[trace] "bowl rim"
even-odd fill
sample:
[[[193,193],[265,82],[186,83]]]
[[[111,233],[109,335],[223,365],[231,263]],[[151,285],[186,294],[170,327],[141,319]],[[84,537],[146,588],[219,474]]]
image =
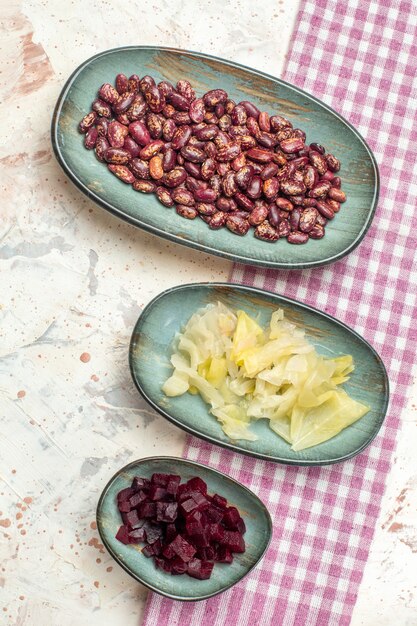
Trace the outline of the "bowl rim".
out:
[[[330,465],[348,460],[359,454],[369,446],[375,438],[380,430],[387,414],[390,397],[390,391],[389,380],[385,366],[379,354],[368,341],[348,325],[329,314],[317,308],[288,297],[269,291],[236,283],[210,282],[199,282],[175,286],[167,289],[155,296],[144,308],[140,314],[133,329],[129,345],[128,356],[130,372],[134,383],[141,396],[161,415],[169,421],[190,434],[213,444],[238,453],[268,461],[288,465],[309,467]],[[340,457],[315,461],[301,459],[297,460],[268,455],[247,449],[232,443],[220,441],[213,437],[202,433],[184,424],[162,408],[148,395],[137,378],[134,369],[134,349],[137,342],[136,338],[140,333],[140,327],[148,316],[150,311],[159,299],[173,292],[189,289],[195,287],[219,288],[252,293],[264,296],[272,296],[289,305],[296,305],[303,309],[317,313],[326,319],[348,331],[365,344],[381,368],[383,383],[385,391],[383,405],[378,423],[371,436],[362,444],[350,453]]]
[[[103,51],[90,57],[76,68],[69,77],[61,91],[54,109],[51,125],[51,142],[56,159],[68,177],[86,196],[117,217],[145,231],[176,243],[185,246],[210,254],[248,265],[281,269],[301,269],[319,267],[338,261],[351,252],[361,243],[372,223],[376,211],[380,188],[380,176],[376,159],[368,144],[356,128],[334,109],[313,95],[286,81],[251,67],[209,54],[172,47],[143,45],[117,47]],[[125,211],[100,197],[84,183],[80,179],[67,163],[61,149],[58,137],[59,120],[64,102],[72,84],[85,67],[97,59],[116,52],[142,50],[170,52],[188,55],[192,57],[218,61],[232,68],[238,68],[278,83],[297,93],[307,97],[334,115],[355,135],[364,146],[368,154],[373,169],[375,181],[373,195],[368,214],[358,235],[348,247],[335,254],[320,260],[297,262],[264,261],[260,258],[246,257],[241,253],[237,256],[231,252],[223,251],[217,248],[184,238],[179,234],[169,233],[147,223],[136,217],[128,215]]]
[[[232,587],[243,579],[261,561],[268,549],[272,539],[273,529],[273,525],[271,515],[268,509],[259,496],[250,489],[227,474],[202,463],[178,457],[161,455],[161,456],[144,457],[131,462],[120,469],[110,478],[103,489],[97,504],[96,511],[96,517],[97,529],[104,545],[114,560],[131,576],[136,580],[151,590],[161,595],[175,600],[191,602],[204,600],[219,594]],[[258,558],[237,581],[231,583],[212,593],[202,595],[195,597],[178,595],[160,590],[160,588],[145,580],[127,564],[121,561],[115,552],[108,543],[102,529],[102,525],[100,513],[103,503],[111,486],[117,478],[127,470],[150,461],[159,461],[166,460],[198,468],[204,468],[224,479],[228,480],[237,485],[240,489],[249,493],[251,497],[255,497],[258,501],[262,510],[264,511],[267,525],[268,538],[264,549]]]

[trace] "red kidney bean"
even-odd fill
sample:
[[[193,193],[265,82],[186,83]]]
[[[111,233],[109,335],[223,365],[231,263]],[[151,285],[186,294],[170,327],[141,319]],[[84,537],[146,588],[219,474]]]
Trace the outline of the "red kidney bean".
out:
[[[339,188],[340,190],[341,186],[341,178],[337,176],[335,176],[332,180],[332,187]],[[97,128],[97,125],[96,126]]]
[[[108,164],[108,169],[121,180],[129,185],[137,181],[131,171],[124,165]]]
[[[194,193],[194,196],[195,200],[200,202],[207,203],[213,203],[216,199],[218,194],[217,194],[215,190],[211,189],[207,189],[199,188],[201,189],[197,189]]]
[[[315,151],[322,155],[326,154],[325,153],[325,149],[322,145],[315,143],[311,143],[309,146],[311,150]]]
[[[277,164],[271,162],[264,167],[263,168],[260,175],[263,181],[264,180],[265,181],[273,177],[278,172],[279,168]]]
[[[93,126],[97,119],[97,113],[94,111],[89,112],[86,116],[85,115],[79,124],[78,128],[81,133],[85,133]]]
[[[266,241],[273,242],[279,240],[279,232],[266,220],[258,225],[255,230],[254,234],[256,238]]]
[[[139,154],[140,150],[140,146],[135,142],[131,136],[127,135],[124,141],[123,148],[125,150],[129,152],[131,158],[136,158]]]
[[[129,166],[132,172],[137,178],[142,179],[150,179],[149,162],[143,160],[138,158],[133,158],[130,163]]]
[[[272,134],[264,132],[260,132],[257,137],[257,140],[260,145],[266,148],[271,149],[275,147],[277,143],[277,141]]]
[[[309,239],[309,235],[306,233],[298,231],[294,231],[296,232],[290,232],[287,237],[287,241],[292,244],[306,244]]]
[[[128,78],[125,74],[121,73],[116,76],[115,85],[117,90],[119,94],[123,94],[128,91],[129,85]]]
[[[166,206],[166,207],[170,207],[174,206],[174,202],[169,191],[164,187],[160,186],[162,187],[157,187],[155,192],[160,202]]]
[[[269,209],[267,204],[263,201],[255,201],[255,206],[251,213],[249,214],[248,219],[249,225],[256,226],[260,224],[268,217]]]
[[[182,125],[176,130],[172,139],[171,145],[173,150],[179,150],[186,145],[191,136],[192,132],[190,126],[186,125]]]
[[[222,181],[222,186],[224,195],[228,197],[232,197],[237,193],[238,189],[235,178],[235,171],[229,171],[224,177]]]
[[[269,151],[259,148],[252,148],[247,151],[246,156],[252,160],[256,162],[263,163],[267,163],[271,161],[273,157],[273,152]]]
[[[243,106],[245,109],[248,116],[248,117],[252,117],[256,119],[257,120],[260,114],[260,110],[252,103],[248,101],[243,101],[239,103],[239,104]]]
[[[278,208],[285,211],[292,211],[294,207],[293,203],[289,200],[285,198],[279,198],[281,197],[277,198],[276,197],[275,203]]]
[[[229,230],[235,234],[242,236],[248,232],[250,225],[248,221],[242,217],[238,215],[232,215],[228,214],[226,220],[226,226]]]
[[[162,165],[164,172],[168,172],[172,170],[175,166],[177,162],[177,155],[175,151],[171,148],[167,150],[166,150],[163,156]]]
[[[279,237],[282,238],[286,237],[290,234],[291,230],[291,228],[288,219],[287,219],[280,221],[278,228]]]
[[[125,165],[130,161],[131,157],[130,152],[122,148],[109,147],[104,154],[105,161],[109,163]]]
[[[94,127],[90,127],[87,131],[85,136],[84,143],[85,149],[86,147],[89,151],[95,148],[98,137],[98,132],[96,128]]]
[[[317,209],[323,217],[329,220],[333,219],[334,215],[334,211],[333,210],[327,203],[319,201],[316,206]]]
[[[340,203],[342,203],[346,201],[346,194],[340,189],[333,187],[331,187],[328,193],[328,197]]]
[[[331,188],[331,184],[329,181],[323,180],[325,181],[320,181],[317,185],[313,186],[315,187],[309,191],[309,196],[315,198],[320,198],[327,195],[327,194]]]
[[[270,116],[270,121],[271,129],[276,132],[277,132],[283,129],[283,128],[287,128],[291,129],[292,125],[290,121],[283,117],[279,115],[275,115],[271,117]]]
[[[262,194],[262,179],[258,176],[253,176],[246,190],[246,195],[250,198],[254,200],[259,198]]]
[[[268,113],[266,112],[261,112],[259,115],[258,122],[260,130],[269,133],[271,130],[270,117]]]
[[[151,142],[151,138],[148,130],[143,122],[137,120],[129,124],[128,131],[136,143],[143,147]]]
[[[214,204],[210,203],[199,202],[196,204],[196,208],[199,214],[207,216],[213,216],[216,212],[216,207]]]
[[[208,223],[210,228],[214,230],[217,230],[225,226],[227,218],[227,214],[221,211],[217,211],[211,218]]]
[[[312,239],[320,239],[324,237],[325,231],[324,227],[321,225],[316,223],[313,227],[309,232],[309,237]]]
[[[175,187],[171,193],[171,196],[175,203],[189,207],[194,206],[195,202],[193,195],[189,190],[179,187]]]
[[[140,83],[140,77],[136,74],[134,74],[129,77],[128,82],[128,90],[131,91],[138,92]]]
[[[197,210],[193,207],[189,207],[184,205],[180,204],[176,205],[176,211],[178,215],[187,219],[195,219],[198,215],[198,214]]]
[[[301,217],[301,209],[300,209],[296,207],[290,212],[289,217],[289,223],[292,231],[298,231],[300,219]]]
[[[274,200],[277,197],[280,185],[280,184],[277,178],[269,178],[263,182],[262,189],[264,196],[270,201]]]
[[[239,207],[240,207],[246,211],[250,212],[254,210],[255,205],[253,201],[248,197],[244,194],[239,192],[235,194],[234,199]]]
[[[105,162],[105,156],[104,156],[106,151],[109,147],[109,143],[105,137],[99,135],[96,142],[95,149],[96,156],[99,161],[104,162]]]
[[[100,116],[108,117],[110,118],[112,114],[112,111],[110,105],[102,100],[98,99],[97,99],[93,101],[92,107],[93,111],[97,113]]]
[[[281,191],[286,195],[294,196],[305,193],[306,189],[304,183],[293,180],[287,180],[281,181]]]
[[[202,97],[192,101],[189,108],[189,115],[192,121],[197,124],[203,122],[206,111]]]
[[[313,227],[315,225],[318,213],[314,207],[309,207],[304,209],[301,215],[299,223],[299,227],[300,231],[304,232],[309,233]]]
[[[197,179],[201,179],[201,167],[196,163],[194,163],[190,161],[185,161],[184,163],[184,167],[189,175],[196,178]]]
[[[272,204],[269,207],[269,214],[268,218],[271,225],[277,228],[282,220],[280,211],[276,205]]]
[[[332,182],[332,187],[333,185],[333,179],[335,178],[335,174],[329,169],[321,176],[320,181],[322,181],[324,180]]]
[[[119,98],[119,94],[115,88],[110,83],[105,83],[100,87],[98,94],[100,99],[112,105],[116,104]]]

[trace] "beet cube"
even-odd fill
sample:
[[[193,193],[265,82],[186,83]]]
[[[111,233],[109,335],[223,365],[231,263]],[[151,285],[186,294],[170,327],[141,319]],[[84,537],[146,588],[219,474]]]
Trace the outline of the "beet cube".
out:
[[[207,498],[199,491],[195,491],[191,492],[191,497],[197,504],[199,509],[201,510],[209,506],[210,504]]]
[[[170,523],[174,522],[177,517],[178,508],[178,504],[175,502],[157,502],[156,507],[156,517],[157,521],[162,522],[166,522]]]
[[[167,494],[167,492],[165,488],[157,485],[151,485],[148,496],[153,501],[160,501],[164,499]]]
[[[181,558],[185,562],[190,561],[196,552],[195,547],[190,544],[185,538],[180,535],[176,535],[178,536],[172,541],[170,545],[177,556]]]
[[[142,549],[142,553],[145,557],[149,558],[153,556],[154,556],[153,546],[152,545],[148,545],[143,548]]]
[[[166,541],[170,543],[175,537],[177,534],[177,530],[175,524],[171,523],[168,523],[166,527],[166,531],[165,538],[166,536]]]
[[[190,576],[201,580],[210,578],[214,563],[209,561],[203,561],[194,557],[188,564],[187,572]]]
[[[132,508],[132,507],[129,500],[123,500],[118,504],[118,508],[121,513],[128,513]]]
[[[155,542],[158,538],[162,536],[163,532],[163,529],[158,525],[150,524],[149,522],[144,525],[144,528],[146,532],[147,538],[147,542],[151,544]]]
[[[119,504],[124,501],[129,500],[129,499],[135,492],[135,490],[131,488],[126,488],[122,490],[117,494],[117,500]]]
[[[207,518],[210,522],[216,523],[221,521],[224,515],[224,511],[215,506],[211,505],[205,510],[205,511]]]
[[[240,534],[243,535],[246,531],[246,526],[244,521],[241,517],[236,527]]]
[[[150,480],[145,478],[139,477],[135,477],[132,482],[132,487],[135,491],[142,490],[148,490],[150,485]]]
[[[215,556],[215,561],[225,563],[232,563],[233,561],[233,556],[229,548],[228,548],[224,546],[218,546]]]
[[[130,497],[129,501],[131,508],[134,508],[138,506],[141,502],[146,500],[147,498],[147,494],[142,490],[139,491],[132,496]]]
[[[139,518],[137,509],[134,509],[129,512],[126,515],[127,520],[127,524],[130,530],[133,530],[137,528],[140,528],[143,524]]]
[[[208,547],[203,547],[198,549],[197,553],[197,557],[204,561],[209,561],[214,560],[215,554],[215,549],[210,546],[206,546]]]
[[[227,499],[217,494],[213,494],[215,495],[212,498],[212,500],[213,504],[220,508],[225,509],[227,506]]]
[[[228,507],[225,512],[222,520],[227,529],[238,530],[239,523],[243,521],[236,507]]]
[[[201,533],[192,534],[187,537],[191,544],[198,548],[202,547],[203,548],[209,546],[209,541],[207,532],[203,530]]]
[[[167,493],[171,495],[171,496],[175,496],[177,493],[179,485],[181,480],[180,476],[174,475],[169,475],[169,480],[166,487],[167,491]]]
[[[155,557],[155,563],[157,567],[169,573],[171,573],[171,567],[170,562],[161,557]]]
[[[128,544],[129,542],[129,538],[128,529],[126,526],[122,525],[119,529],[115,537],[118,540],[124,544]]]
[[[151,478],[151,485],[154,485],[162,487],[166,487],[169,481],[170,475],[162,473],[154,473]]]
[[[224,537],[221,544],[228,548],[233,552],[242,553],[245,551],[245,542],[243,537],[238,531],[234,531],[226,530],[224,533]]]
[[[207,495],[207,485],[201,478],[197,477],[193,477],[192,479],[188,480],[187,485],[192,491],[198,491],[205,496]]]
[[[170,561],[171,569],[171,574],[174,575],[180,575],[186,573],[187,569],[187,564],[178,557],[176,557]]]
[[[134,543],[145,542],[146,540],[146,530],[142,527],[129,532],[129,543],[136,544]]]
[[[154,502],[147,502],[145,501],[140,504],[137,510],[140,518],[141,517],[150,518],[155,516],[156,514],[156,503]]]
[[[207,529],[208,537],[210,542],[216,541],[221,542],[224,540],[224,535],[225,531],[223,527],[218,523],[213,523],[215,524],[210,524]]]
[[[171,545],[170,544],[165,546],[162,553],[166,559],[171,559],[175,557],[175,552]]]
[[[193,498],[188,498],[188,499],[180,503],[180,507],[179,507],[182,514],[186,517],[191,513],[198,508],[198,505]]]

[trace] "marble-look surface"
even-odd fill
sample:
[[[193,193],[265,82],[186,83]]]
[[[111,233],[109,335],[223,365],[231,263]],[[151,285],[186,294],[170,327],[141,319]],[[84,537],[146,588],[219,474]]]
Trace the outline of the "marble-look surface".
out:
[[[101,546],[94,521],[97,498],[107,480],[120,466],[136,458],[156,454],[181,454],[185,435],[149,409],[134,390],[127,366],[127,349],[132,327],[144,305],[161,290],[177,284],[201,280],[227,280],[231,267],[227,261],[175,246],[127,225],[92,204],[66,180],[50,152],[49,129],[54,103],[67,77],[79,63],[99,51],[121,45],[146,44],[169,45],[215,54],[279,75],[282,69],[298,3],[294,0],[266,0],[262,2],[207,0],[202,5],[191,0],[128,3],[117,0],[111,3],[49,0],[13,1],[2,5],[2,30],[0,45],[2,106],[0,151],[2,188],[2,207],[0,221],[0,478],[1,571],[0,576],[0,623],[12,626],[139,626],[147,592],[114,563]],[[351,626],[391,626],[393,614],[397,625],[413,626],[417,623],[416,567],[417,539],[417,474],[414,461],[417,444],[417,412],[412,400],[404,418],[394,464]]]

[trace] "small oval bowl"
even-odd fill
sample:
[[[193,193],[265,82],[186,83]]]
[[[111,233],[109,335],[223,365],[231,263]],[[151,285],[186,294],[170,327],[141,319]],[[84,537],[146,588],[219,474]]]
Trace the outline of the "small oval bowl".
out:
[[[199,463],[172,457],[149,457],[132,462],[118,471],[109,481],[100,497],[97,508],[97,527],[103,543],[116,562],[135,579],[157,593],[176,600],[187,601],[203,600],[222,592],[238,582],[255,567],[267,549],[272,535],[272,523],[270,515],[264,504],[253,492],[225,474]],[[202,478],[207,484],[209,493],[217,493],[227,498],[230,505],[236,506],[245,522],[246,528],[245,536],[246,550],[243,554],[235,554],[232,564],[215,563],[210,580],[197,580],[187,575],[173,576],[156,568],[153,559],[144,556],[139,545],[125,545],[114,538],[122,522],[117,506],[116,495],[122,488],[129,487],[134,477],[139,476],[150,478],[153,473],[179,474],[183,482],[195,476]]]
[[[275,268],[298,269],[319,266],[336,261],[350,252],[361,242],[373,219],[379,191],[379,178],[377,165],[371,150],[356,129],[330,107],[311,95],[292,85],[272,76],[236,63],[201,53],[162,47],[136,46],[109,50],[90,58],[77,68],[67,81],[56,103],[51,132],[53,149],[61,167],[82,192],[108,211],[147,231],[186,246],[243,263]],[[183,77],[191,81],[199,96],[214,88],[224,88],[235,101],[250,100],[262,110],[283,115],[306,132],[308,142],[320,142],[341,160],[342,168],[340,174],[348,200],[326,229],[326,236],[318,241],[310,240],[306,245],[291,245],[284,238],[273,244],[254,238],[252,229],[243,239],[224,228],[214,232],[200,219],[188,220],[177,215],[175,210],[164,207],[153,194],[140,194],[119,180],[83,146],[83,136],[78,131],[78,123],[90,109],[101,83],[112,82],[120,71],[126,74],[152,75],[156,81],[167,80],[175,83]]]
[[[343,461],[354,456],[366,448],[378,433],[386,413],[389,397],[389,386],[386,371],[381,359],[374,349],[358,334],[340,321],[305,304],[255,288],[222,283],[199,283],[176,287],[163,292],[146,306],[137,322],[132,335],[129,356],[131,373],[137,388],[144,398],[162,415],[181,428],[194,435],[238,452],[272,461],[297,465],[323,465]],[[258,317],[261,325],[266,326],[273,311],[280,307],[284,310],[287,319],[305,329],[309,340],[321,354],[333,357],[345,354],[353,355],[355,367],[350,380],[342,386],[353,398],[369,406],[371,411],[331,439],[319,445],[297,452],[293,451],[288,443],[277,435],[269,428],[267,419],[260,419],[251,425],[251,429],[260,438],[256,441],[237,440],[233,442],[226,436],[216,418],[208,412],[208,406],[199,395],[184,394],[178,397],[167,397],[162,391],[162,385],[172,372],[170,361],[175,334],[179,332],[196,310],[218,300],[233,309],[243,309],[250,315]]]

